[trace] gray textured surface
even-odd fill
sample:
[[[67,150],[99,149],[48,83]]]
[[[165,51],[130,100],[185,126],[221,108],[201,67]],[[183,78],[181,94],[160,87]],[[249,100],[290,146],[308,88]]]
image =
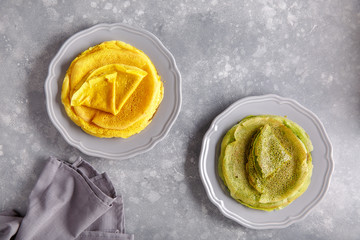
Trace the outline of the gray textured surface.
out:
[[[100,171],[108,172],[118,192],[124,195],[127,226],[127,231],[135,234],[136,239],[269,239],[288,239],[294,236],[298,239],[358,239],[360,234],[360,198],[358,173],[360,169],[358,154],[360,147],[360,1],[341,0],[327,1],[153,1],[82,1],[46,0],[42,1],[2,0],[0,4],[0,155],[0,210],[15,208],[24,214],[28,195],[49,155],[73,159],[81,153],[66,143],[49,121],[44,102],[45,98],[43,87],[49,63],[65,40],[73,34],[97,23],[120,22],[145,29],[155,34],[174,55],[183,78],[183,106],[179,117],[166,139],[149,152],[132,159],[123,161],[108,160],[84,156]],[[246,229],[222,216],[207,198],[198,174],[198,158],[202,138],[212,119],[233,102],[245,96],[266,94],[273,93],[295,99],[318,115],[325,125],[334,148],[335,171],[328,194],[306,219],[283,230],[258,231]]]

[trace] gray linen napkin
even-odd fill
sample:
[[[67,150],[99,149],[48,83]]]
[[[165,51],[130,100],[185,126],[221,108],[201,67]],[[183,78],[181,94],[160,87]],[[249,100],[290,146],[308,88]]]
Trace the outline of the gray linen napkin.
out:
[[[22,218],[14,212],[6,212],[0,213],[0,240],[6,239],[25,240],[50,240],[93,239],[99,240],[116,239],[123,240],[134,239],[133,235],[125,233],[124,222],[123,205],[121,196],[117,196],[114,188],[106,173],[99,174],[90,164],[80,158],[72,164],[51,157],[42,171],[36,184],[29,197],[29,203],[26,215]]]

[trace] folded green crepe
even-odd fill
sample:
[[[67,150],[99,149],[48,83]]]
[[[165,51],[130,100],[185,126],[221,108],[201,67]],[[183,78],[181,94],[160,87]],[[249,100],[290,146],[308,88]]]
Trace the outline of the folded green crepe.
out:
[[[286,118],[272,115],[261,115],[257,116],[248,116],[230,129],[224,137],[221,146],[221,151],[218,166],[218,173],[234,199],[249,207],[269,211],[276,209],[280,209],[286,206],[306,191],[311,179],[312,167],[311,152],[313,148],[309,137],[303,129],[297,124]]]

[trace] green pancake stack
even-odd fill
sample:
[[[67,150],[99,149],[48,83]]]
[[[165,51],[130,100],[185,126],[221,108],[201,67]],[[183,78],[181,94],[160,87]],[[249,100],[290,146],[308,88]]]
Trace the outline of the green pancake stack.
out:
[[[313,147],[308,135],[299,125],[284,117],[272,115],[260,115],[256,116],[248,116],[230,129],[224,137],[221,146],[221,150],[218,167],[218,173],[234,199],[251,208],[269,211],[283,208],[289,204],[305,192],[310,183],[313,168],[311,154]]]

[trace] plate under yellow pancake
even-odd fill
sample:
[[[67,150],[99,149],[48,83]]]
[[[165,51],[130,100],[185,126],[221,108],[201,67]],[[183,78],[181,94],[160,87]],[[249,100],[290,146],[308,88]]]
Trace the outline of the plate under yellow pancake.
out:
[[[130,45],[120,41],[108,41],[90,48],[83,52],[73,60],[65,76],[62,88],[61,98],[67,114],[70,118],[86,132],[94,136],[107,138],[116,137],[126,138],[143,130],[151,121],[163,97],[163,85],[154,65],[146,54],[140,50]]]

